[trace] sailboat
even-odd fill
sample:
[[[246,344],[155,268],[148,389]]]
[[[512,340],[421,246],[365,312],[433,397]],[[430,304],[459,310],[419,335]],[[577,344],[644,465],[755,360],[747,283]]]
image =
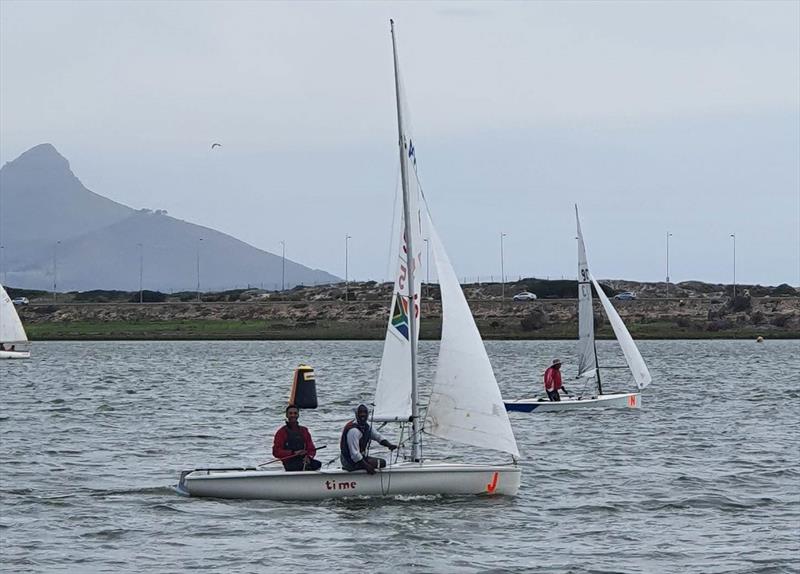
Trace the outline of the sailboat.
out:
[[[30,357],[29,342],[18,314],[9,296],[2,285],[0,285],[0,345],[2,345],[2,349],[0,349],[0,359],[24,359]]]
[[[391,21],[403,203],[396,278],[375,395],[373,421],[401,424],[401,435],[410,426],[410,450],[404,460],[398,460],[371,476],[362,470],[351,472],[336,468],[317,471],[288,472],[253,468],[192,469],[182,471],[176,490],[184,495],[226,498],[295,500],[315,500],[359,496],[430,495],[516,495],[520,484],[519,452],[488,356],[454,270],[431,222],[429,211],[420,209],[421,190],[416,175],[416,155],[412,139],[404,121],[406,116],[399,70],[394,25]],[[441,288],[442,307],[442,336],[430,398],[423,416],[420,406],[417,365],[420,306],[422,227],[425,223]],[[424,433],[458,443],[508,454],[511,459],[494,465],[429,461],[423,453],[422,438]]]
[[[638,408],[641,404],[641,392],[613,393],[604,392],[602,381],[601,370],[596,351],[592,294],[593,285],[606,315],[608,318],[639,392],[651,382],[651,375],[635,343],[616,310],[596,280],[589,271],[586,252],[578,212],[577,204],[575,208],[577,231],[578,253],[578,312],[579,328],[578,351],[578,370],[577,379],[585,381],[584,387],[589,387],[592,391],[587,395],[569,396],[563,397],[557,402],[552,402],[545,398],[534,398],[505,401],[505,408],[510,411],[533,412],[547,412],[598,407]]]

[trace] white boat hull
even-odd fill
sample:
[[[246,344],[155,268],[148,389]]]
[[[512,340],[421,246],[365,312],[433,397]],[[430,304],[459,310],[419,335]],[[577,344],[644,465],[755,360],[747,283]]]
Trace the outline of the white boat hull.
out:
[[[234,499],[321,500],[349,497],[366,497],[408,495],[458,495],[477,494],[515,496],[520,485],[521,469],[516,466],[503,466],[406,462],[396,464],[370,476],[364,471],[349,472],[339,469],[299,472],[287,472],[280,470],[189,470],[182,473],[176,489],[181,495]]]
[[[4,350],[0,352],[0,359],[25,359],[30,358],[30,351],[10,351]]]
[[[571,397],[565,397],[556,402],[538,398],[503,401],[507,411],[528,412],[557,412],[588,408],[639,408],[641,404],[641,393],[618,393],[616,394],[605,394],[594,397],[581,398]]]

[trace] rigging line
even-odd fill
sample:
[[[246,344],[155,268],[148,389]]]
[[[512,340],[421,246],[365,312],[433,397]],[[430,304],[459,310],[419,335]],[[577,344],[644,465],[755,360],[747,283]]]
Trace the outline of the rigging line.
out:
[[[393,464],[397,461],[397,457],[399,457],[400,451],[400,446],[402,443],[402,438],[405,425],[401,423],[401,430],[397,448],[397,454],[393,453],[390,451],[388,459],[388,477],[385,492],[383,486],[383,476],[381,473],[381,491],[383,496],[389,493],[391,484],[392,475],[391,471]],[[395,454],[395,458],[393,462],[392,455]]]
[[[366,451],[364,456],[368,458],[372,441],[373,426],[374,420],[374,413],[375,407],[373,403],[373,408],[370,414],[369,429],[369,435],[367,439]],[[356,413],[356,421],[357,419],[357,411]]]
[[[397,250],[393,249],[395,237],[395,224],[398,201],[398,193],[401,181],[400,168],[399,160],[397,166],[397,172],[395,190],[393,204],[393,210],[390,228],[389,255],[387,265],[387,272],[384,278],[389,278],[393,281],[393,285],[396,281],[396,270],[392,268],[396,265],[396,260]]]
[[[579,401],[586,393],[587,388],[589,384],[593,379],[592,377],[585,377],[586,380],[583,387],[581,392],[579,393],[578,397]],[[583,377],[575,377],[579,379]]]

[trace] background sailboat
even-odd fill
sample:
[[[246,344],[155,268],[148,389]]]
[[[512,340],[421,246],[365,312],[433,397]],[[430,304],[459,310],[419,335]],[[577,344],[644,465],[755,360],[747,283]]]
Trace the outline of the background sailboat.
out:
[[[2,285],[0,285],[0,343],[3,347],[0,351],[0,359],[22,359],[30,357],[29,342],[23,326],[15,307],[6,291]],[[10,350],[13,345],[14,350]]]
[[[563,397],[560,402],[552,402],[544,398],[523,399],[504,402],[508,411],[533,412],[563,411],[577,408],[602,407],[638,408],[641,404],[641,396],[639,392],[620,393],[605,393],[602,384],[602,370],[598,360],[596,348],[592,296],[592,284],[611,325],[638,390],[644,389],[651,381],[651,375],[635,343],[616,310],[589,270],[585,246],[577,209],[575,205],[578,249],[578,320],[579,324],[578,355],[578,379],[583,379],[590,387],[589,392],[576,396]]]
[[[256,469],[197,469],[183,471],[177,489],[181,494],[227,498],[248,498],[314,500],[352,496],[388,496],[402,494],[517,494],[522,472],[516,463],[519,452],[494,374],[478,330],[457,278],[427,211],[420,210],[420,191],[416,174],[416,157],[412,138],[407,132],[393,22],[392,29],[403,201],[402,230],[394,291],[375,397],[374,421],[392,421],[411,426],[410,449],[402,462],[396,462],[373,476],[363,471],[348,472],[341,469],[304,472],[263,471]],[[423,220],[426,224],[442,294],[442,337],[430,399],[423,418],[420,411],[416,356],[418,343],[420,270]],[[422,448],[423,432],[462,444],[511,454],[508,463],[487,464],[446,463],[426,460]]]

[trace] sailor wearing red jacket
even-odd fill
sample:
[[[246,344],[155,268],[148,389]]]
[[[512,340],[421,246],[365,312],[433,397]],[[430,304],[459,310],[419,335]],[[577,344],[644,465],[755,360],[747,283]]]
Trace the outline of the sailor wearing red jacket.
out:
[[[299,408],[291,404],[286,407],[286,424],[275,433],[272,453],[275,458],[282,460],[285,470],[290,471],[301,471],[310,470],[315,471],[321,469],[321,462],[313,458],[316,453],[316,448],[307,428],[298,424],[299,414]]]
[[[550,367],[544,372],[544,387],[550,401],[560,401],[559,389],[563,389],[566,394],[569,394],[566,388],[563,387],[561,375],[560,371],[561,363],[560,359],[554,359]]]

